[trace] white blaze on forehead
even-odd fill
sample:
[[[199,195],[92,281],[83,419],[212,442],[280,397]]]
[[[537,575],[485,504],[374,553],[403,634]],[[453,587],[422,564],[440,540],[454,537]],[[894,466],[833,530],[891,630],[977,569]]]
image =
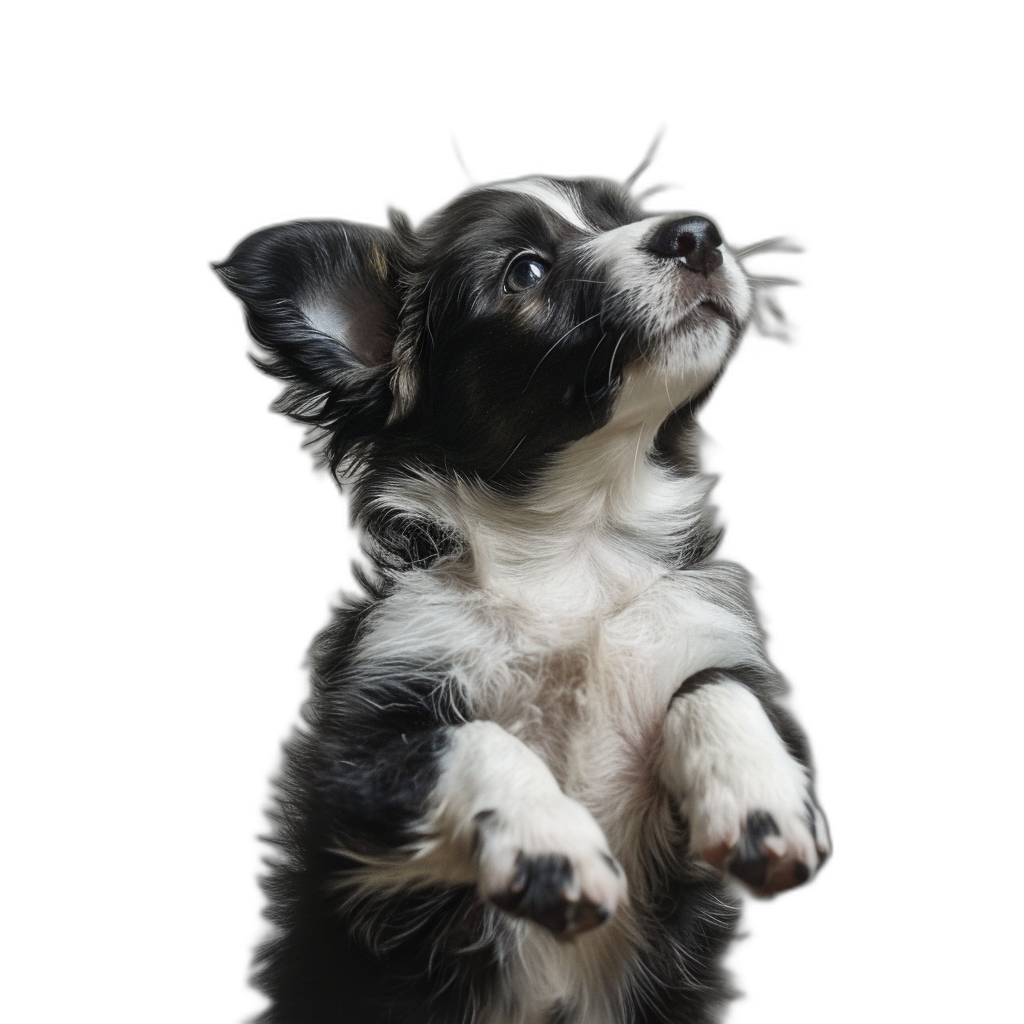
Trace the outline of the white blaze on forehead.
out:
[[[578,229],[589,232],[593,229],[586,224],[566,193],[553,184],[540,179],[523,179],[525,180],[502,183],[493,187],[530,196],[540,201],[560,217]]]
[[[590,242],[590,249],[600,263],[610,263],[619,258],[627,257],[639,252],[644,241],[655,232],[657,225],[667,220],[664,215],[656,215],[625,224],[599,234]]]

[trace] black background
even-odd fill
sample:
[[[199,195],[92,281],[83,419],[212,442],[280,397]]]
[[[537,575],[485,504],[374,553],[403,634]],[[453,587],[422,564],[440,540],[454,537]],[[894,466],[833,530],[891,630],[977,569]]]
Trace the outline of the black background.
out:
[[[793,705],[811,737],[836,857],[812,886],[749,912],[751,939],[737,949],[732,963],[748,996],[730,1020],[821,1021],[840,1009],[854,1016],[873,1003],[894,955],[885,923],[867,951],[860,937],[877,931],[878,860],[868,820],[880,799],[877,765],[886,755],[868,669],[881,632],[871,610],[872,558],[864,468],[875,456],[864,450],[863,420],[878,373],[864,349],[864,268],[859,247],[872,213],[871,164],[878,151],[865,134],[871,101],[847,100],[823,118],[812,90],[797,82],[764,104],[754,80],[739,103],[703,106],[690,100],[645,104],[578,95],[524,106],[519,93],[459,116],[376,101],[353,114],[348,100],[329,116],[285,109],[267,87],[262,118],[242,122],[228,113],[197,142],[188,124],[177,125],[168,145],[185,197],[166,197],[166,251],[175,253],[174,293],[155,283],[157,314],[174,324],[176,336],[163,361],[165,458],[174,480],[162,499],[176,513],[164,569],[187,596],[173,603],[171,622],[188,676],[174,690],[166,713],[175,725],[176,763],[188,766],[176,791],[184,883],[170,913],[199,924],[182,959],[177,992],[202,987],[209,1020],[231,1022],[258,1005],[243,984],[249,949],[258,927],[257,844],[266,779],[303,692],[302,658],[310,636],[324,621],[332,594],[348,580],[349,541],[343,504],[298,450],[298,431],[266,411],[276,388],[248,366],[241,312],[207,269],[249,231],[274,221],[322,216],[381,224],[390,205],[419,220],[467,185],[466,167],[477,183],[539,173],[624,178],[640,163],[657,133],[665,131],[655,159],[638,186],[675,185],[647,203],[649,210],[698,210],[714,216],[734,249],[779,236],[801,244],[804,254],[749,261],[750,271],[800,281],[778,293],[794,334],[789,343],[749,336],[703,420],[714,443],[708,458],[721,479],[714,494],[728,527],[723,555],[751,569],[776,663],[794,685]],[[871,342],[886,344],[885,325],[875,325]]]

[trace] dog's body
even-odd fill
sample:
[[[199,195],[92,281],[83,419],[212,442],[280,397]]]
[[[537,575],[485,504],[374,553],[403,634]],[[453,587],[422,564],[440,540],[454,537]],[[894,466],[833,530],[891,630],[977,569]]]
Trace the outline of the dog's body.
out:
[[[729,994],[719,964],[738,912],[726,873],[765,895],[807,880],[828,853],[827,827],[813,797],[807,744],[778,702],[783,682],[768,662],[743,571],[711,559],[718,537],[696,462],[694,411],[711,390],[752,313],[752,285],[710,221],[697,216],[646,216],[622,187],[607,182],[528,179],[469,191],[417,231],[397,216],[390,230],[326,222],[282,225],[247,238],[218,271],[246,306],[250,331],[268,355],[262,367],[289,382],[279,408],[315,427],[324,458],[347,484],[374,570],[366,596],[342,609],[316,643],[307,726],[289,745],[276,820],[280,856],[266,885],[277,932],[261,951],[259,983],[272,999],[267,1024],[595,1024],[711,1021]]]

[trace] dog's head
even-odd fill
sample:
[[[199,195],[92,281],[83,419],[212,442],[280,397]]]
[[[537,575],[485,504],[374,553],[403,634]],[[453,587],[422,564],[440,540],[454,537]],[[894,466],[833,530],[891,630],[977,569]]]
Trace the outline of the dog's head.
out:
[[[698,214],[647,214],[625,188],[609,181],[532,178],[471,189],[416,229],[396,214],[389,229],[330,221],[292,223],[268,228],[246,238],[217,270],[245,306],[250,331],[263,352],[258,365],[288,383],[277,408],[315,427],[324,457],[341,476],[358,479],[375,467],[410,467],[503,485],[524,480],[566,447],[620,420],[654,432],[664,421],[690,412],[711,390],[752,313],[751,285],[712,221]]]

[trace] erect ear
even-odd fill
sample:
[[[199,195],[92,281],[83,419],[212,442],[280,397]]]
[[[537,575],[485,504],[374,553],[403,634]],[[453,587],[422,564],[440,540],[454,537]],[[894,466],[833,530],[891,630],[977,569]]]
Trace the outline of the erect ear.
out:
[[[245,238],[226,261],[214,267],[226,285],[244,303],[249,331],[266,354],[254,360],[265,371],[289,383],[277,408],[299,419],[337,430],[340,416],[384,421],[389,408],[388,368],[396,336],[399,304],[396,286],[399,241],[390,230],[335,221],[306,221],[268,227]],[[363,433],[371,429],[370,421],[365,423]]]

